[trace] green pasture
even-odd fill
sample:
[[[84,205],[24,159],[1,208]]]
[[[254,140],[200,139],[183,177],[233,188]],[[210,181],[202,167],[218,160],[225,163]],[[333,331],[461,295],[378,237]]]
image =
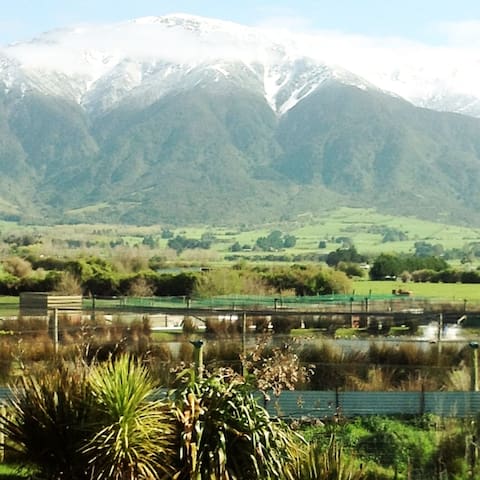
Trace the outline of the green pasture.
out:
[[[353,288],[355,295],[366,296],[370,294],[375,295],[384,295],[391,294],[393,289],[402,289],[412,291],[412,297],[422,297],[452,301],[461,301],[465,300],[475,302],[480,302],[480,284],[463,284],[457,283],[453,284],[443,283],[404,283],[396,281],[380,281],[358,280],[353,282]]]
[[[10,234],[33,234],[41,236],[42,242],[28,248],[38,254],[71,256],[77,254],[89,254],[107,256],[115,254],[110,244],[118,244],[119,239],[124,246],[132,247],[141,246],[145,236],[152,236],[158,240],[159,247],[148,251],[149,256],[158,255],[165,258],[168,263],[175,264],[223,264],[226,256],[231,254],[230,248],[236,241],[242,246],[254,246],[257,238],[264,236],[275,230],[295,236],[297,240],[295,247],[276,252],[246,251],[235,253],[240,257],[252,259],[270,254],[291,256],[312,253],[325,254],[343,246],[341,239],[348,238],[360,253],[373,256],[383,252],[413,252],[415,242],[424,241],[433,244],[441,244],[445,249],[460,248],[471,242],[480,242],[480,228],[450,225],[425,221],[414,218],[380,214],[372,209],[340,208],[317,216],[309,215],[299,216],[293,221],[278,222],[265,225],[245,225],[237,226],[203,225],[182,226],[162,225],[137,226],[133,225],[84,224],[41,226],[17,224],[13,222],[0,222],[0,228],[4,236]],[[171,251],[167,252],[167,240],[161,238],[162,229],[169,229],[174,236],[179,235],[189,238],[200,239],[204,233],[212,234],[216,239],[209,250],[187,250],[178,255]],[[382,229],[393,229],[405,235],[406,239],[402,241],[384,242]],[[63,247],[58,243],[77,240],[82,242],[82,248],[76,249]],[[319,241],[326,241],[326,248],[319,249]]]
[[[480,229],[442,224],[420,220],[412,217],[399,217],[379,214],[372,210],[364,209],[341,208],[322,218],[312,219],[309,223],[292,228],[289,232],[297,237],[297,244],[295,248],[287,251],[297,252],[314,250],[319,251],[318,246],[319,240],[325,240],[327,244],[326,253],[342,246],[334,241],[339,237],[348,237],[353,243],[359,252],[367,254],[377,254],[383,252],[413,252],[415,242],[424,241],[434,244],[442,244],[445,249],[460,248],[469,242],[480,241]],[[402,232],[407,236],[408,240],[393,242],[383,242],[383,234],[374,232],[375,228],[379,226],[393,228]]]
[[[380,214],[370,209],[341,208],[321,217],[299,217],[298,221],[283,222],[255,227],[232,228],[220,227],[194,227],[171,230],[175,233],[193,238],[199,238],[207,231],[215,236],[217,240],[212,247],[217,252],[227,254],[232,244],[238,242],[242,245],[254,246],[256,239],[268,235],[273,229],[297,236],[297,243],[294,247],[278,252],[237,252],[239,256],[250,257],[267,253],[295,255],[305,253],[327,253],[343,246],[338,238],[344,237],[350,239],[360,253],[374,255],[384,252],[413,252],[415,242],[424,241],[433,244],[441,244],[445,249],[460,248],[471,242],[480,242],[480,229],[430,222],[410,217],[401,217]],[[407,240],[383,243],[383,234],[378,231],[378,227],[394,229],[406,234]],[[326,241],[326,248],[318,249],[320,240]]]
[[[19,297],[11,296],[0,296],[0,316],[14,316],[18,314],[19,302]]]

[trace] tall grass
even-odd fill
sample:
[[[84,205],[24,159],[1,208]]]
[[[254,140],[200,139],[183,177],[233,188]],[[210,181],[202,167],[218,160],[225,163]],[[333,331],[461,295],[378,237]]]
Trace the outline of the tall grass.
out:
[[[440,353],[437,345],[426,346],[425,344],[405,343],[398,345],[388,343],[372,342],[366,351],[351,350],[345,351],[326,342],[315,342],[304,345],[299,352],[300,361],[305,365],[311,365],[315,367],[308,383],[309,389],[328,390],[337,389],[379,391],[399,390],[408,391],[456,389],[460,386],[459,378],[470,374],[471,355],[467,346],[443,345]],[[456,377],[456,387],[453,385]]]
[[[11,442],[7,445],[16,451],[16,456],[27,464],[39,466],[43,477],[47,479],[78,479],[87,478],[85,472],[85,458],[79,451],[85,440],[92,411],[92,398],[87,387],[86,370],[79,364],[73,369],[59,363],[37,377],[29,376],[21,377],[15,391],[13,406],[9,414],[1,419],[1,428]]]
[[[367,473],[363,471],[362,464],[351,455],[346,453],[340,442],[339,443],[334,435],[332,435],[326,448],[317,442],[313,442],[309,444],[304,455],[299,458],[295,480],[359,480],[367,478]]]

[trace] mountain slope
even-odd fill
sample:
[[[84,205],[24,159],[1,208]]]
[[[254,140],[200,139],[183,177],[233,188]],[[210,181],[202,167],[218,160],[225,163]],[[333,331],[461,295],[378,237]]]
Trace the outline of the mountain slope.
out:
[[[210,87],[166,96],[144,109],[132,109],[128,106],[114,110],[95,120],[93,127],[97,143],[102,145],[96,160],[94,176],[102,181],[90,191],[92,203],[102,202],[106,197],[123,210],[116,214],[119,221],[131,221],[141,211],[142,221],[153,221],[149,217],[173,221],[189,221],[210,220],[213,214],[221,218],[235,217],[241,211],[250,212],[251,202],[257,202],[260,192],[272,188],[268,181],[256,180],[255,176],[261,176],[267,160],[278,151],[274,136],[277,119],[263,99],[246,91],[232,91],[225,85],[215,83]],[[84,190],[88,189],[88,183],[78,187]]]
[[[372,206],[385,211],[480,225],[480,119],[421,108],[347,70],[304,55],[285,44],[272,41],[260,31],[228,23],[185,16],[167,16],[109,25],[52,32],[30,42],[9,47],[0,56],[0,216],[39,221],[158,223],[216,223],[265,222],[343,205]]]
[[[361,90],[333,82],[320,89],[307,101],[300,103],[283,118],[279,127],[278,137],[285,153],[277,160],[277,168],[299,184],[320,184],[354,198],[361,203],[372,203],[383,209],[426,217],[463,215],[465,220],[473,215],[478,218],[479,197],[475,193],[478,186],[480,167],[480,139],[478,135],[480,123],[477,119],[418,108],[404,101],[373,90]]]

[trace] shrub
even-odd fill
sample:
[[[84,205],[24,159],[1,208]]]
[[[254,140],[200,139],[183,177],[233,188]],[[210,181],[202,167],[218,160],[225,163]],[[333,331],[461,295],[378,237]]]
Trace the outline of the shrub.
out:
[[[166,402],[153,400],[154,384],[145,367],[130,357],[125,357],[89,368],[79,364],[73,369],[61,364],[46,370],[38,377],[28,376],[23,377],[16,391],[12,411],[1,419],[2,430],[8,437],[24,463],[35,466],[40,478],[53,480],[88,479],[138,480],[172,478],[170,467],[174,453],[171,449],[175,423]]]
[[[64,480],[88,478],[85,472],[86,459],[79,451],[87,437],[88,427],[92,412],[92,399],[86,381],[86,370],[79,365],[73,370],[62,365],[58,365],[50,371],[45,371],[37,378],[29,376],[22,377],[15,393],[13,407],[9,414],[1,419],[1,429],[10,440],[20,459],[27,464],[37,466],[43,478]]]
[[[273,329],[274,333],[279,334],[289,334],[293,328],[300,328],[301,324],[301,319],[297,318],[294,319],[290,317],[284,316],[272,316],[271,322]]]
[[[154,280],[154,294],[157,296],[191,296],[194,290],[197,280],[193,274],[182,273],[177,275],[171,275],[165,274],[157,276]]]
[[[92,437],[82,449],[82,453],[87,456],[92,478],[110,480],[161,478],[170,473],[169,460],[173,455],[172,447],[173,441],[173,426],[164,403],[153,400],[154,384],[145,367],[128,356],[123,356],[116,361],[97,366],[91,372],[88,379],[95,403],[95,430]]]
[[[460,274],[460,281],[463,283],[480,283],[480,272],[476,271],[465,271]]]
[[[347,262],[339,262],[337,266],[337,270],[344,272],[349,278],[358,277],[363,277],[364,275],[364,271],[359,264],[355,263]]]
[[[97,273],[87,278],[83,284],[85,289],[90,292],[94,295],[101,296],[113,296],[119,294],[118,285],[118,279],[112,274],[103,272],[105,273]]]
[[[412,280],[415,282],[420,283],[424,283],[432,281],[432,279],[436,274],[437,273],[433,270],[427,269],[423,269],[421,270],[417,270],[412,272]]]
[[[153,296],[154,288],[151,282],[147,279],[141,276],[137,276],[131,281],[127,291],[127,296],[140,297],[149,297]]]
[[[227,370],[222,370],[206,379],[193,381],[193,372],[187,372],[187,376],[182,377],[184,383],[174,390],[172,397],[179,429],[178,444],[177,472],[174,478],[191,479],[221,479],[234,478],[240,480],[267,480],[288,478],[289,472],[300,452],[296,441],[288,427],[281,422],[272,418],[253,396],[249,386],[245,384],[244,379]]]
[[[77,277],[70,272],[64,271],[60,273],[60,277],[54,288],[55,292],[62,295],[78,295],[82,294],[82,289],[81,284]]]
[[[26,277],[32,273],[32,266],[30,262],[22,258],[14,256],[15,257],[10,257],[3,260],[3,267],[6,272],[16,277],[21,278]]]
[[[366,478],[363,465],[350,454],[348,454],[337,440],[335,435],[331,435],[330,440],[327,446],[314,442],[310,443],[307,448],[306,454],[301,456],[297,461],[297,469],[296,478],[299,480],[315,480],[319,479],[326,480],[358,480]]]

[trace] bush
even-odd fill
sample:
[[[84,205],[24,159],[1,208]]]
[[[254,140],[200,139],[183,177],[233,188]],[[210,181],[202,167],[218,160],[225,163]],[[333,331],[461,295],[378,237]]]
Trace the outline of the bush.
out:
[[[272,418],[253,396],[249,386],[245,383],[244,379],[228,371],[219,372],[206,379],[193,381],[192,372],[187,372],[188,376],[182,378],[185,383],[174,390],[172,398],[174,402],[179,431],[177,449],[179,453],[176,464],[177,470],[175,478],[190,479],[208,479],[235,478],[239,480],[268,480],[289,478],[289,472],[300,452],[294,437],[286,425]]]
[[[271,322],[273,329],[274,333],[279,334],[289,334],[292,329],[301,327],[301,319],[298,318],[294,319],[290,317],[284,316],[272,316]]]
[[[1,419],[1,429],[10,440],[19,457],[28,465],[35,465],[45,479],[86,479],[86,458],[79,452],[88,436],[88,425],[91,420],[93,399],[87,386],[85,369],[78,365],[74,370],[58,365],[49,372],[45,372],[37,378],[31,377],[22,377],[20,383],[15,391],[15,402],[9,415]]]
[[[88,381],[95,403],[95,420],[93,434],[80,452],[87,457],[91,478],[115,480],[132,479],[147,479],[158,478],[171,473],[169,459],[173,458],[173,425],[170,419],[166,405],[152,398],[155,388],[147,370],[137,361],[124,355],[119,360],[95,367],[90,373]]]
[[[337,270],[344,272],[349,278],[356,277],[363,277],[364,275],[364,271],[359,264],[347,262],[339,262],[337,266]]]
[[[18,257],[10,257],[2,261],[4,270],[14,276],[20,278],[26,277],[32,273],[32,266],[30,262],[22,258]]]
[[[447,269],[437,272],[432,278],[432,282],[451,283],[456,283],[460,281],[460,272],[456,270],[452,269]]]
[[[437,274],[434,270],[427,269],[423,269],[421,270],[417,270],[412,272],[412,279],[414,282],[418,282],[422,283],[431,282],[433,277]]]
[[[118,360],[88,368],[79,364],[72,369],[60,364],[36,377],[23,377],[16,393],[12,412],[1,419],[2,430],[9,437],[24,463],[36,466],[42,479],[77,480],[94,478],[119,480],[127,478],[133,480],[161,478],[171,478],[170,467],[174,454],[170,447],[173,443],[174,423],[166,404],[152,400],[154,385],[146,369],[130,357],[124,356]]]
[[[194,274],[190,274],[183,273],[176,275],[165,274],[157,276],[153,278],[154,292],[155,296],[191,296],[194,290],[197,280]]]
[[[83,283],[85,290],[89,292],[93,295],[100,296],[114,296],[119,294],[118,283],[118,279],[111,274],[103,273],[98,273],[87,278],[85,282]]]
[[[476,271],[465,271],[460,274],[460,279],[461,283],[470,283],[475,284],[480,283],[480,272]]]

